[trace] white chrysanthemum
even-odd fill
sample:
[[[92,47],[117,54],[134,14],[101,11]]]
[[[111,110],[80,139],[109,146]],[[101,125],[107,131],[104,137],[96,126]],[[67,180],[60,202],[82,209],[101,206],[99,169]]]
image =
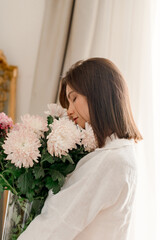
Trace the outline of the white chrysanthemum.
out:
[[[53,155],[61,157],[61,155],[67,155],[68,151],[74,148],[77,148],[76,144],[80,144],[81,136],[80,130],[77,127],[71,120],[63,118],[62,118],[58,120],[55,119],[53,123],[53,124],[50,125],[52,130],[52,132],[47,136],[48,140],[47,145],[48,151],[53,157]]]
[[[90,152],[91,151],[95,150],[96,147],[97,149],[98,144],[96,139],[92,128],[90,124],[86,123],[85,124],[85,129],[82,129],[82,131],[81,135],[82,139],[81,144],[83,144],[86,151]]]
[[[27,128],[23,128],[21,127],[20,129],[15,131],[16,130],[11,131],[7,136],[7,138],[2,146],[5,151],[4,152],[8,155],[6,159],[7,160],[9,160],[18,167],[21,168],[21,166],[26,167],[24,168],[32,167],[34,163],[34,161],[37,162],[38,157],[40,157],[39,149],[37,149],[41,146],[40,141],[37,136],[31,129]]]
[[[21,123],[18,123],[14,124],[14,125],[12,129],[12,131],[17,131],[21,128],[23,128],[24,130],[25,126],[25,125]]]
[[[43,119],[43,117],[37,116],[31,116],[28,114],[27,114],[23,116],[22,115],[21,119],[23,123],[26,126],[24,127],[30,128],[36,133],[38,137],[42,137],[44,136],[44,132],[48,130],[47,125],[47,120]]]
[[[45,114],[50,115],[53,117],[67,117],[67,110],[66,109],[61,107],[60,105],[56,104],[48,104],[47,106],[49,110],[50,111],[46,111]]]

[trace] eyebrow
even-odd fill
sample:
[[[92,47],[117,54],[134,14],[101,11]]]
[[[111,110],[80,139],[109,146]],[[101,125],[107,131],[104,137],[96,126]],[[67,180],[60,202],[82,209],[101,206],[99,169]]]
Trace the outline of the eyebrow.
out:
[[[76,91],[73,90],[71,91],[70,91],[67,97],[69,99],[70,98],[70,94]]]

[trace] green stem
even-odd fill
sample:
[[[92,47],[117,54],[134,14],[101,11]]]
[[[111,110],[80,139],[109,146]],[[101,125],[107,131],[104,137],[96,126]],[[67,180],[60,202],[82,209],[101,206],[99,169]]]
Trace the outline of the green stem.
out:
[[[0,162],[2,171],[4,171],[4,168],[2,162],[1,164]]]
[[[2,172],[4,170],[3,161],[2,162],[0,161]],[[1,149],[0,152],[0,156],[3,154]],[[3,158],[4,157],[1,157],[1,161]],[[1,146],[0,145],[0,147],[1,147]]]
[[[3,176],[1,173],[0,176],[10,188],[15,195],[18,195],[18,193],[9,183]]]

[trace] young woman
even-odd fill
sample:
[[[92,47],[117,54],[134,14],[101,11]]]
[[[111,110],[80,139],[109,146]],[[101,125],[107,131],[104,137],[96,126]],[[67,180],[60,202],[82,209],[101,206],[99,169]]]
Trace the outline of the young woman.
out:
[[[85,61],[80,61],[73,65],[66,74],[61,83],[60,100],[61,105],[68,109],[68,116],[84,129],[86,121],[92,126],[98,145],[97,149],[86,156],[79,161],[75,170],[67,179],[61,191],[57,195],[49,194],[41,214],[32,222],[24,233],[19,238],[19,240],[98,240],[127,240],[129,229],[132,209],[136,186],[136,177],[137,173],[136,168],[134,143],[143,138],[137,128],[133,118],[130,106],[128,92],[126,84],[121,74],[115,65],[109,60],[102,58],[92,58]]]

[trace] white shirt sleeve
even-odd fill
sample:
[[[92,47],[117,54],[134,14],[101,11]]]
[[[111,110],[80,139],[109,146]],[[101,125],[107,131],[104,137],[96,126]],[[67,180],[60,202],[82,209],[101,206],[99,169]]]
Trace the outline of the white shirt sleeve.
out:
[[[72,240],[92,221],[101,210],[109,208],[111,205],[115,204],[122,191],[126,184],[132,184],[129,182],[133,180],[134,170],[122,160],[112,154],[110,159],[107,153],[102,153],[92,158],[89,166],[85,165],[79,168],[70,176],[69,181],[65,184],[63,189],[57,195],[50,194],[47,199],[41,214],[34,219],[25,231],[21,235],[17,240]]]

